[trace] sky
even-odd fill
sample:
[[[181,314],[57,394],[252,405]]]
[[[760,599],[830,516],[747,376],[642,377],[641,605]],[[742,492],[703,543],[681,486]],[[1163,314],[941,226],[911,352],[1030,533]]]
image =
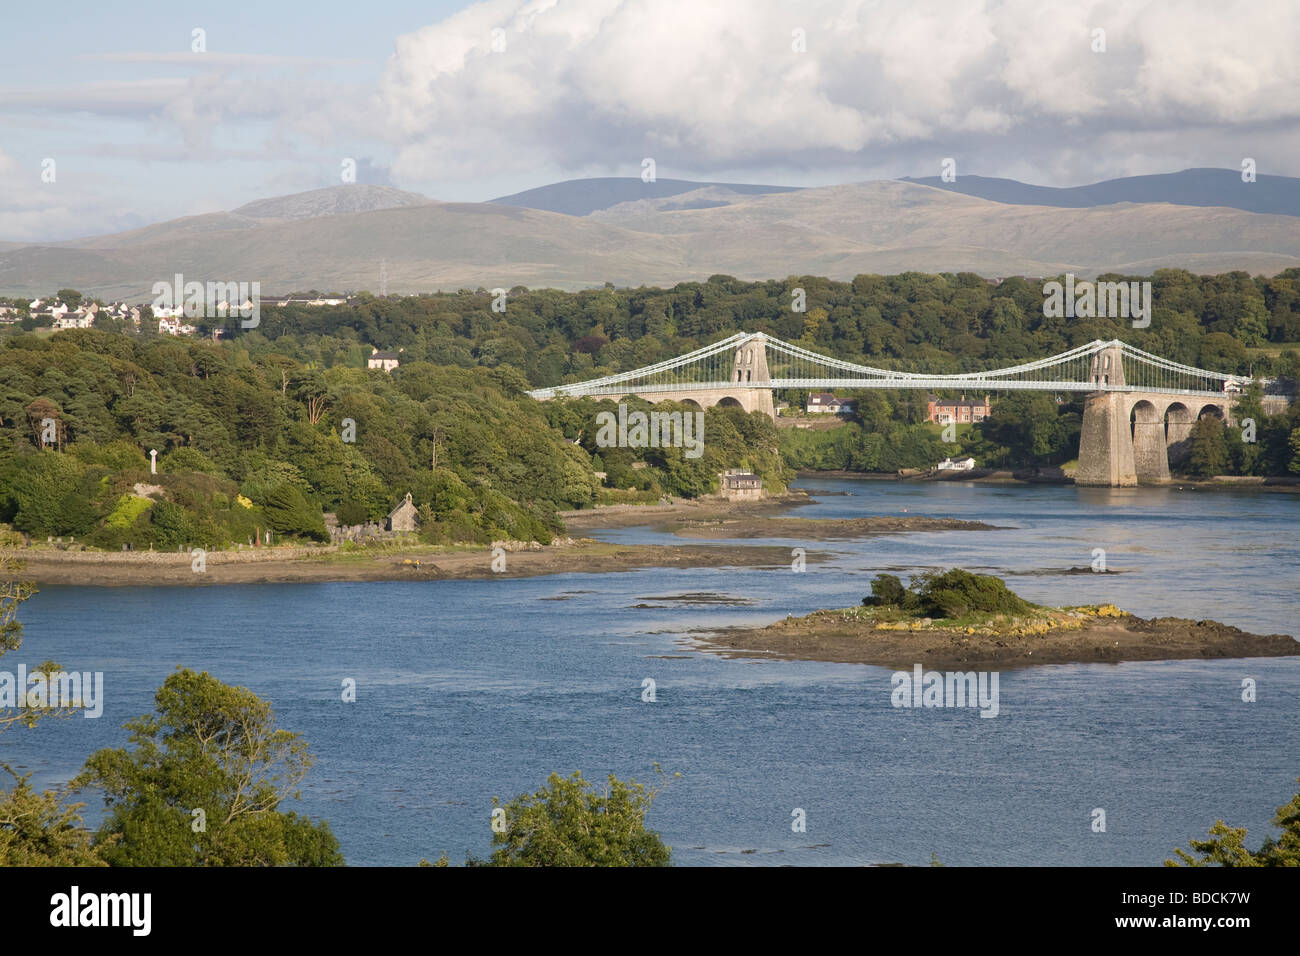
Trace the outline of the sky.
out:
[[[487,2],[312,0],[8,3],[3,12],[7,49],[0,66],[0,241],[50,241],[113,232],[181,216],[231,209],[252,200],[340,184],[352,163],[356,181],[396,186],[442,200],[481,201],[556,181],[587,176],[638,176],[650,157],[658,177],[814,186],[937,174],[948,157],[960,174],[998,175],[1053,187],[1206,166],[1235,169],[1252,157],[1260,174],[1300,176],[1300,4],[1292,0],[493,0]]]

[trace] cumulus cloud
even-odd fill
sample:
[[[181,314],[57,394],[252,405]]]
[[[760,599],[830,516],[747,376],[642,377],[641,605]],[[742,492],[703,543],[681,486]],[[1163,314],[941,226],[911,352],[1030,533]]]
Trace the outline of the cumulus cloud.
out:
[[[861,168],[925,158],[925,173],[937,172],[939,157],[955,154],[1008,167],[1028,155],[1037,169],[1080,168],[1112,174],[1149,161],[1167,169],[1200,164],[1230,166],[1270,145],[1279,154],[1260,168],[1289,173],[1280,147],[1294,145],[1300,102],[1291,94],[1300,84],[1300,61],[1291,47],[1300,30],[1300,6],[1286,0],[1207,0],[1080,3],[1076,0],[809,0],[796,5],[777,0],[488,0],[398,40],[378,90],[389,137],[398,151],[393,170],[398,181],[462,178],[539,168],[639,170],[642,156],[655,156],[661,175],[783,168]],[[1098,28],[1105,33],[1105,52],[1095,52]]]

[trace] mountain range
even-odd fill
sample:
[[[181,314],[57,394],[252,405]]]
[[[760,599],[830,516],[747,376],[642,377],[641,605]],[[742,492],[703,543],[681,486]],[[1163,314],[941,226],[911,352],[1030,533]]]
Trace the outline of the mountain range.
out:
[[[100,297],[149,301],[153,284],[179,274],[198,281],[260,281],[263,296],[309,289],[403,293],[478,288],[668,285],[721,273],[749,280],[814,274],[844,280],[861,273],[970,271],[986,276],[1122,273],[1143,274],[1168,266],[1206,274],[1234,270],[1271,274],[1300,264],[1300,180],[1269,176],[1247,185],[1232,170],[1189,170],[1165,176],[1136,177],[1067,190],[972,176],[951,183],[903,179],[806,188],[630,178],[572,180],[481,203],[442,202],[391,187],[352,184],[252,202],[227,212],[186,217],[112,235],[41,244],[0,243],[0,295],[37,295],[68,286]]]

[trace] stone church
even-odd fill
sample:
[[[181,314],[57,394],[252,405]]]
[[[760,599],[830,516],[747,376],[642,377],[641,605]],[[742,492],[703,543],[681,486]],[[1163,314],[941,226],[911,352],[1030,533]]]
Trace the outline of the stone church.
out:
[[[414,505],[412,493],[407,492],[402,502],[388,514],[386,522],[386,530],[393,531],[416,531],[418,527],[418,508]]]

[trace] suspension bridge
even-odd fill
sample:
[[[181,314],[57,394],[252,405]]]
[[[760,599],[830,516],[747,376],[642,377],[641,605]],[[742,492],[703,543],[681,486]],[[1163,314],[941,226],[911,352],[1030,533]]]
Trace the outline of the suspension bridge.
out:
[[[1085,403],[1076,483],[1117,487],[1170,480],[1169,459],[1184,454],[1193,425],[1204,414],[1214,414],[1227,421],[1237,395],[1252,379],[1201,369],[1168,360],[1117,340],[1096,340],[1049,357],[1000,369],[943,374],[885,369],[838,360],[761,333],[739,333],[684,355],[638,369],[586,381],[533,390],[527,394],[539,400],[568,397],[621,398],[634,395],[652,402],[671,401],[706,407],[729,404],[775,417],[773,389],[891,389],[958,390],[963,392],[1028,391],[1084,393]]]

